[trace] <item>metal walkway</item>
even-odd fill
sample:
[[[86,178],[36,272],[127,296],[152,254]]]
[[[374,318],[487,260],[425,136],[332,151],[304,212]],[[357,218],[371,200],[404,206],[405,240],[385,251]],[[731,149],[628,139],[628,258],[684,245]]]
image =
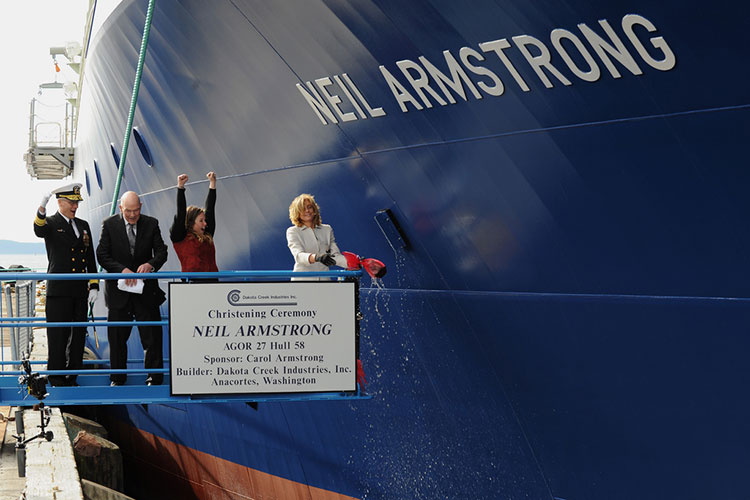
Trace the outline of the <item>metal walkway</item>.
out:
[[[358,383],[354,392],[289,392],[276,394],[264,393],[195,395],[172,394],[169,365],[169,359],[164,359],[165,369],[150,368],[110,369],[108,360],[102,359],[84,361],[84,370],[46,370],[46,363],[38,356],[27,363],[28,370],[23,370],[18,359],[0,361],[0,406],[29,407],[43,400],[46,406],[89,405],[214,403],[328,400],[353,400],[370,399]],[[46,335],[46,326],[87,326],[90,330],[96,326],[154,325],[169,326],[169,320],[156,321],[109,322],[100,317],[94,318],[90,322],[47,323],[43,317],[0,317],[0,328],[5,329],[34,327],[34,335]],[[194,273],[164,272],[139,274],[138,278],[180,279],[229,278],[230,282],[242,280],[249,281],[287,278],[300,275],[289,271],[225,271],[216,273]],[[97,273],[63,274],[27,273],[3,273],[3,280],[84,279],[109,279],[132,278],[134,274]],[[49,386],[44,375],[50,374],[67,375],[76,374],[78,386]],[[329,271],[303,274],[307,276],[319,276],[342,279],[359,278],[362,271]],[[128,374],[127,384],[120,386],[110,386],[109,376],[113,373]],[[145,382],[148,373],[164,373],[164,384],[147,386]],[[31,378],[45,381],[44,393],[40,393],[39,384],[29,392]],[[143,360],[128,359],[128,363],[143,363]]]

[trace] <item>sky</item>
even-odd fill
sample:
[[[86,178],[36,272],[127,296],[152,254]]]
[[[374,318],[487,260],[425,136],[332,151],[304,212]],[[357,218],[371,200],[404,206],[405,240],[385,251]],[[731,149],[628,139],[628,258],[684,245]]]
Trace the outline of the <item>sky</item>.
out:
[[[29,102],[35,97],[54,105],[56,99],[63,101],[61,91],[46,92],[41,96],[37,95],[39,84],[55,80],[55,68],[48,49],[54,46],[62,46],[71,41],[83,42],[84,28],[89,0],[0,0],[0,45],[3,49],[1,90],[4,97],[2,117],[0,121],[0,143],[2,154],[0,190],[5,211],[0,219],[0,239],[27,242],[42,242],[33,233],[33,219],[43,194],[67,182],[72,182],[72,178],[56,181],[37,181],[28,175],[23,157],[28,148],[29,116]],[[58,55],[58,62],[61,69],[57,81],[64,82],[70,80],[77,82],[78,76],[64,64],[65,58]],[[55,109],[39,105],[36,114],[54,117]],[[46,207],[52,214],[55,210],[54,199]]]

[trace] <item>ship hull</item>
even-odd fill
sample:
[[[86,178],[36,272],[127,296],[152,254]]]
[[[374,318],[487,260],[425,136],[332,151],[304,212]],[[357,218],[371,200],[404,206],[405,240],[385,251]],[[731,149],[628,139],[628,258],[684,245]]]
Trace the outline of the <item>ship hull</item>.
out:
[[[381,287],[362,282],[360,350],[372,400],[274,403],[124,406],[111,409],[108,417],[128,443],[129,461],[155,478],[161,470],[196,498],[493,498],[587,499],[742,498],[742,474],[750,464],[750,406],[741,399],[750,377],[746,361],[750,233],[745,229],[750,173],[744,167],[749,130],[748,69],[742,62],[748,6],[721,1],[708,12],[697,2],[526,3],[384,2],[184,2],[157,2],[134,123],[148,145],[153,167],[132,141],[121,189],[141,192],[146,213],[159,217],[165,237],[175,210],[175,177],[184,172],[197,182],[211,169],[219,175],[216,244],[219,269],[290,269],[293,263],[284,239],[289,201],[300,192],[313,192],[342,249],[382,259],[390,269]],[[120,150],[145,15],[143,2],[125,1],[109,16],[90,43],[82,93],[75,175],[87,184],[87,214],[93,229],[110,213],[116,174],[110,146]],[[188,185],[188,202],[201,205],[207,185]],[[180,269],[172,248],[165,269]],[[453,81],[439,84],[430,64]],[[399,228],[381,217],[385,208]],[[619,50],[619,60],[599,39]],[[626,50],[616,48],[608,28]]]

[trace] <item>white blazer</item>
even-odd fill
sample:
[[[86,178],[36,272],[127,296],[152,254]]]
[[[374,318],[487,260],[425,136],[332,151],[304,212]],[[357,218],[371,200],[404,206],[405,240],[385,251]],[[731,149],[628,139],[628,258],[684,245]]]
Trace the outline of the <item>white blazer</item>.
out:
[[[336,243],[332,227],[326,224],[321,224],[312,229],[306,226],[292,226],[288,228],[286,233],[288,246],[294,258],[295,263],[292,271],[327,271],[328,267],[319,262],[309,263],[309,258],[310,254],[320,255],[329,250],[336,261],[336,265],[340,267],[347,268],[346,258],[342,255]]]

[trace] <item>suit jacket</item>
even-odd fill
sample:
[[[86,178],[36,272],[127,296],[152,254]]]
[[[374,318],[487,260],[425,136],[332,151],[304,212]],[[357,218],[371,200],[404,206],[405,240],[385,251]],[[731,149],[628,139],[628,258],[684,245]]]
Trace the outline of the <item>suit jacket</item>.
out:
[[[73,219],[79,232],[78,238],[64,217],[59,212],[49,217],[45,217],[38,213],[34,222],[34,231],[37,236],[45,239],[45,246],[48,259],[48,273],[97,273],[92,237],[89,225],[85,220],[77,218]],[[98,280],[48,280],[47,295],[53,296],[87,297],[89,286],[93,289],[98,289]]]
[[[329,248],[336,261],[336,265],[340,267],[347,268],[346,258],[342,255],[336,243],[332,227],[326,224],[321,224],[312,229],[306,226],[292,226],[288,228],[286,233],[288,246],[295,260],[293,271],[327,271],[328,267],[318,262],[310,264],[308,259],[311,253],[318,254],[325,253]]]
[[[141,214],[136,225],[136,238],[134,255],[131,255],[124,221],[122,215],[118,214],[103,220],[100,240],[96,252],[99,263],[109,273],[120,273],[127,268],[136,273],[139,266],[148,262],[157,272],[167,260],[168,251],[167,247],[163,241],[157,219],[152,217]],[[107,307],[118,309],[125,307],[129,297],[144,301],[148,304],[158,306],[164,301],[165,295],[158,285],[158,281],[154,279],[146,279],[144,283],[144,289],[142,294],[133,294],[117,289],[117,280],[106,280],[105,295]]]

